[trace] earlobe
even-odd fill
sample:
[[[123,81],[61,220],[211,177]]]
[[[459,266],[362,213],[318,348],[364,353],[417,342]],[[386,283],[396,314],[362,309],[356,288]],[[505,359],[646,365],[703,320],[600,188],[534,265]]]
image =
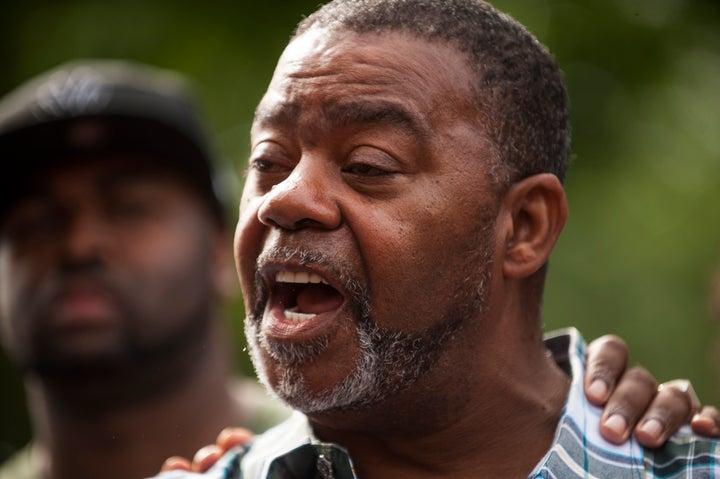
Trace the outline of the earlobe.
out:
[[[565,224],[567,216],[567,203],[564,190],[558,178],[551,174],[537,174],[524,179],[512,185],[508,190],[503,200],[504,212],[508,215],[505,242],[505,250],[503,272],[506,278],[518,279],[530,276],[541,268],[547,261]]]

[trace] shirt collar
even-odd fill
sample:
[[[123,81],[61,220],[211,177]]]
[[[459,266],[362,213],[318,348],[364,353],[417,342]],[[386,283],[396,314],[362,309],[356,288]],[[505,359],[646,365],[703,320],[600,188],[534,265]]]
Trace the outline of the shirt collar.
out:
[[[256,440],[243,460],[244,478],[289,479],[295,477],[333,477],[337,479],[355,479],[354,468],[346,450],[338,445],[321,442],[313,433],[306,416],[296,410],[287,421],[267,431]],[[599,418],[602,411],[588,403],[584,395],[583,382],[585,367],[586,345],[579,332],[574,328],[567,328],[550,333],[545,336],[545,343],[559,367],[572,377],[570,390],[561,419],[558,425],[552,447],[536,467],[531,477],[544,467],[551,455],[559,449],[564,449],[563,443],[567,441],[568,431],[582,436],[584,440],[593,443],[606,443],[599,435]],[[331,463],[333,467],[333,476],[326,476],[321,473]]]

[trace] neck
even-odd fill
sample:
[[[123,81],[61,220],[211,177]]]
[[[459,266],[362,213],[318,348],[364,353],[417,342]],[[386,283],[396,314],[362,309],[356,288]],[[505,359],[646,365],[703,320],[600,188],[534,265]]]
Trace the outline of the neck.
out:
[[[125,403],[112,400],[88,410],[70,403],[67,398],[77,396],[39,382],[28,381],[28,394],[33,421],[35,457],[39,460],[46,479],[84,478],[135,479],[156,475],[164,459],[172,455],[192,457],[197,449],[213,441],[222,427],[238,423],[240,412],[229,388],[229,366],[219,332],[214,330],[201,354],[195,354],[192,361],[178,361],[180,369],[174,372],[161,367],[162,373],[171,379],[145,394],[133,395],[132,401]],[[132,388],[134,384],[130,383],[125,387]]]
[[[500,321],[495,328],[487,327],[479,335],[459,334],[438,369],[438,374],[425,378],[411,389],[383,402],[381,407],[360,415],[350,412],[312,416],[310,420],[317,435],[324,440],[337,443],[348,449],[360,477],[366,479],[390,477],[403,478],[526,477],[550,448],[569,388],[570,380],[555,364],[545,351],[539,331],[528,336],[521,330]],[[514,337],[509,331],[522,331]]]

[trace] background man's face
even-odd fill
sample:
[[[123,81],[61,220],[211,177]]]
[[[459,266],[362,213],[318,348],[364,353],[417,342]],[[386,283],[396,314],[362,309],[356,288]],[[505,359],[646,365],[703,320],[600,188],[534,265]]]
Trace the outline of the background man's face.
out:
[[[471,79],[462,55],[452,48],[401,34],[365,35],[313,30],[292,41],[281,58],[267,92],[259,106],[252,132],[252,151],[236,235],[236,260],[249,316],[245,326],[255,363],[262,380],[291,405],[307,412],[364,407],[403,389],[426,375],[441,355],[451,350],[460,357],[468,351],[446,345],[467,322],[478,319],[487,301],[497,201],[489,185],[490,150],[479,134],[469,86]]]
[[[204,204],[187,184],[146,164],[124,156],[81,159],[35,177],[28,194],[15,202],[3,223],[0,238],[0,312],[4,342],[21,367],[44,374],[72,371],[72,377],[82,381],[84,371],[89,376],[106,374],[109,369],[140,365],[147,356],[167,354],[181,343],[192,341],[207,319],[211,293],[212,244],[216,230]]]

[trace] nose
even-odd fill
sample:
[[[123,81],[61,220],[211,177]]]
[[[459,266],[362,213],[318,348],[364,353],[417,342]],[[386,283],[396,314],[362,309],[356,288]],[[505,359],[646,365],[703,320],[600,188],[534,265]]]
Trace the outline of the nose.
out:
[[[333,185],[335,180],[331,166],[320,163],[309,158],[303,158],[295,167],[289,176],[283,181],[273,186],[271,190],[265,194],[258,212],[259,221],[267,225],[288,230],[296,230],[306,228],[312,228],[332,230],[338,227],[341,222],[341,214],[334,191]]]
[[[72,261],[82,261],[91,258],[97,257],[101,251],[106,240],[106,231],[102,221],[99,216],[88,208],[85,208],[81,211],[77,211],[67,217],[65,223],[63,230],[63,250],[67,260]]]

